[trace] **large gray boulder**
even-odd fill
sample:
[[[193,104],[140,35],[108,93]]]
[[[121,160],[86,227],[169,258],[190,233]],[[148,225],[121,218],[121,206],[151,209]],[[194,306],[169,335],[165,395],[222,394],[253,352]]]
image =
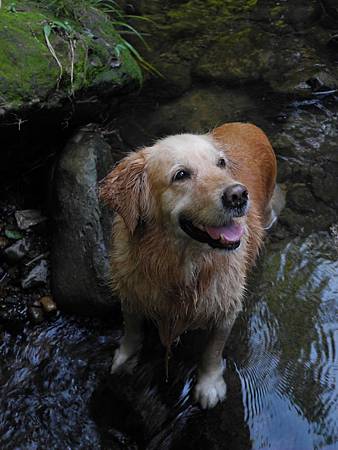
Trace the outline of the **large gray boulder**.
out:
[[[98,196],[98,182],[107,174],[113,163],[110,147],[99,132],[92,126],[88,126],[79,130],[69,141],[60,158],[55,170],[53,193],[53,234],[51,254],[52,270],[52,289],[54,298],[60,306],[79,313],[98,312],[111,307],[114,303],[109,286],[109,262],[108,251],[111,227],[111,220],[110,213],[100,202]]]

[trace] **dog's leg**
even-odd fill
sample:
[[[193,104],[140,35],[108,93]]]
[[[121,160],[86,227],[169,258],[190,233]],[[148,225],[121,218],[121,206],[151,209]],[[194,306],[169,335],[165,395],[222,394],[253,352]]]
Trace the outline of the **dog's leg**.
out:
[[[115,373],[119,367],[134,355],[138,352],[142,345],[143,337],[142,318],[134,314],[123,312],[124,320],[124,335],[121,341],[120,347],[115,351],[113,362],[111,369],[111,373]]]
[[[211,330],[207,345],[201,359],[198,369],[198,376],[195,388],[195,400],[200,403],[201,407],[204,409],[212,408],[219,402],[224,401],[226,394],[226,385],[223,376],[224,369],[223,352],[226,341],[231,331],[234,322],[237,316],[237,313],[233,313],[223,325],[216,326]]]

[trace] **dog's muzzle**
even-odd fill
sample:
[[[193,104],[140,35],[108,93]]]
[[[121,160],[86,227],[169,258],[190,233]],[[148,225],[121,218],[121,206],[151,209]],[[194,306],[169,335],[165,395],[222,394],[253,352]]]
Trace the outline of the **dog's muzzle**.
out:
[[[221,199],[228,218],[224,224],[220,226],[209,225],[197,223],[186,216],[182,215],[179,220],[180,227],[191,238],[202,243],[206,243],[213,248],[217,248],[227,250],[235,250],[240,246],[241,240],[244,233],[244,228],[241,223],[234,221],[234,218],[242,217],[247,213],[249,201],[247,188],[241,184],[237,183],[229,186],[223,191]]]

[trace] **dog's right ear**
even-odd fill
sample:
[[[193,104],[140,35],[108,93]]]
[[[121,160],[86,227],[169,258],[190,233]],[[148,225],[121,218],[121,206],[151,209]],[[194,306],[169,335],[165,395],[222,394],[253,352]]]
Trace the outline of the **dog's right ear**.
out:
[[[145,219],[149,213],[150,203],[150,192],[147,175],[145,168],[145,159],[142,151],[131,154],[120,161],[116,167],[105,177],[100,187],[100,197],[115,211],[122,217],[128,230],[133,234],[140,220]]]

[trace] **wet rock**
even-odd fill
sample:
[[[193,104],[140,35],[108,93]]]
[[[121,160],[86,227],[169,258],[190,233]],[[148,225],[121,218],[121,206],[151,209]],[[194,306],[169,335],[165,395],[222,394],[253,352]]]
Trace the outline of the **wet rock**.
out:
[[[29,244],[27,240],[23,239],[16,242],[9,247],[4,251],[4,254],[6,259],[9,263],[14,264],[21,260],[27,253],[29,250]]]
[[[337,23],[338,21],[338,8],[335,0],[321,0],[321,2],[320,2],[324,9],[326,13],[330,18],[332,21]]]
[[[57,309],[57,307],[51,296],[43,296],[39,301],[45,313],[47,313],[47,314],[55,312]]]
[[[317,92],[317,93],[330,91],[331,90],[337,89],[338,85],[337,80],[328,73],[322,71],[320,72],[319,72],[314,76],[308,79],[306,82],[311,88],[313,92]]]
[[[151,89],[155,89],[158,96],[165,98],[170,98],[179,96],[189,89],[192,83],[191,74],[191,68],[190,64],[180,58],[179,55],[175,55],[164,53],[159,55],[159,58],[153,63],[156,68],[164,77],[156,77],[151,84]]]
[[[51,255],[52,267],[52,287],[53,297],[58,304],[66,308],[82,312],[89,310],[96,311],[111,303],[111,293],[108,285],[109,277],[108,243],[110,239],[111,220],[110,213],[98,200],[98,183],[112,167],[112,160],[110,147],[93,127],[87,127],[78,131],[68,143],[60,159],[55,171],[53,210],[53,234]]]
[[[43,322],[44,318],[43,312],[42,308],[36,307],[37,306],[33,306],[28,309],[28,313],[31,320],[35,323],[39,323]]]
[[[309,27],[314,23],[319,20],[322,14],[322,9],[320,5],[316,2],[312,2],[307,0],[299,0],[296,5],[292,2],[285,2],[284,8],[281,8],[281,17],[285,16],[285,21],[293,26],[296,30],[300,30],[305,29]]]
[[[323,71],[330,82],[324,84],[333,89],[338,83],[337,74],[326,51],[330,33],[322,23],[323,8],[319,1],[313,0],[300,0],[280,2],[268,1],[264,2],[232,1],[222,3],[208,0],[192,2],[168,2],[160,9],[156,1],[141,2],[141,13],[153,18],[158,27],[153,27],[149,42],[155,50],[147,56],[154,65],[163,63],[163,74],[173,74],[177,77],[179,73],[180,85],[184,86],[182,66],[187,69],[186,83],[193,82],[197,79],[212,82],[223,82],[226,86],[257,82],[266,82],[278,93],[309,97],[313,95],[313,89],[306,81],[320,77]],[[166,79],[157,79],[156,90],[165,90]],[[325,10],[335,11],[336,7],[329,7]]]
[[[337,187],[337,175],[328,173],[323,170],[321,179],[318,177],[314,177],[313,182],[313,189],[315,194],[318,199],[322,200],[325,204],[330,205],[336,209],[338,206],[338,200],[336,195]]]
[[[125,122],[120,124],[122,137],[131,147],[136,148],[142,143],[148,142],[152,139],[171,134],[186,132],[204,133],[210,130],[216,125],[229,121],[244,120],[248,117],[248,113],[257,107],[258,102],[253,102],[247,94],[236,89],[223,89],[215,86],[207,88],[196,88],[192,89],[179,98],[171,101],[148,113],[141,114],[136,109],[134,118],[129,112],[129,118],[133,123]]]
[[[40,223],[45,221],[46,217],[43,216],[40,211],[31,209],[27,210],[16,211],[15,216],[18,226],[20,230],[25,230]]]
[[[337,249],[338,249],[338,224],[335,224],[330,227],[330,231],[331,235],[333,238],[334,243]]]
[[[268,42],[271,38],[266,34],[248,27],[243,30],[226,34],[219,37],[214,45],[205,51],[195,68],[194,73],[199,78],[216,81],[220,81],[235,84],[256,81],[262,78],[263,74],[267,72],[273,63],[274,58],[274,54],[270,48],[265,48],[264,43]],[[237,55],[241,55],[240,59]]]
[[[41,260],[38,264],[34,266],[22,280],[21,285],[23,289],[27,289],[43,285],[46,285],[48,276],[48,264],[46,260]]]
[[[307,187],[304,183],[299,183],[291,186],[287,195],[287,201],[290,206],[294,209],[300,213],[308,214],[309,213],[313,213],[316,205],[316,201],[311,192],[308,185]]]

